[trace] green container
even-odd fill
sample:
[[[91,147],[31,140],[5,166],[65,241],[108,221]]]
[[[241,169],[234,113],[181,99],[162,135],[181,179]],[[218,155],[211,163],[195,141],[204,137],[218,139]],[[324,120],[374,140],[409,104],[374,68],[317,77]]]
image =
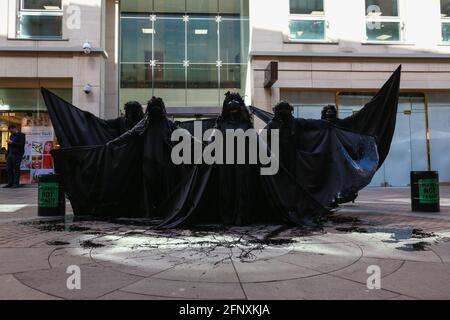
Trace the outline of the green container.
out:
[[[39,177],[38,192],[38,216],[44,217],[48,217],[65,216],[65,195],[60,179],[59,175],[53,174],[55,175],[42,175]]]
[[[412,212],[440,212],[440,199],[439,180],[439,176],[438,172],[430,171],[415,171],[411,173],[411,190]]]

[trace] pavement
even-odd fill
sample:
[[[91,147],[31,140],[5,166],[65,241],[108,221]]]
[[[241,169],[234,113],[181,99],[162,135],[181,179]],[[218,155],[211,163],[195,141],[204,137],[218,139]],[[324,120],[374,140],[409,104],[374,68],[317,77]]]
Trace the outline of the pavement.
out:
[[[408,188],[370,188],[363,191],[356,203],[344,206],[327,220],[322,231],[282,226],[257,226],[224,228],[208,226],[190,230],[161,231],[154,228],[154,222],[141,220],[89,221],[74,218],[68,203],[66,217],[59,219],[41,219],[37,217],[37,188],[25,188],[14,190],[0,189],[0,299],[41,300],[55,299],[148,300],[182,299],[259,300],[344,299],[375,300],[450,299],[450,188],[441,188],[441,213],[411,213]]]

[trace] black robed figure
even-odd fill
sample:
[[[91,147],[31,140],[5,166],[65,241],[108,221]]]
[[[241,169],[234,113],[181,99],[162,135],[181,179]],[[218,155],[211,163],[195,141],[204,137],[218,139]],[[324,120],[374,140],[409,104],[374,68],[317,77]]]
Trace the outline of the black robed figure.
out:
[[[145,117],[137,125],[119,137],[99,146],[90,146],[63,148],[53,152],[56,172],[61,174],[65,186],[74,211],[75,215],[90,215],[100,217],[154,217],[154,211],[167,197],[185,173],[190,171],[188,166],[174,166],[170,158],[172,146],[171,139],[172,132],[178,127],[167,118],[165,106],[161,98],[154,97],[149,101]]]
[[[319,202],[324,206],[334,206],[337,200],[349,194],[353,194],[365,187],[369,184],[377,170],[379,161],[376,143],[376,139],[372,136],[356,133],[337,127],[336,109],[332,106],[325,107],[320,120],[295,119],[292,114],[294,109],[288,102],[280,102],[274,109],[274,117],[266,127],[270,132],[275,129],[279,130],[280,138],[280,163],[294,178],[301,185]]]
[[[142,149],[142,200],[146,217],[154,217],[155,210],[168,196],[176,186],[184,175],[189,172],[189,166],[178,166],[174,165],[171,159],[171,152],[174,144],[171,141],[171,136],[174,130],[180,129],[174,122],[168,119],[165,105],[162,99],[158,97],[153,97],[148,103],[144,119],[139,124],[116,139],[107,143],[107,147],[114,149],[113,152],[117,152],[116,150],[138,141]],[[128,156],[135,156],[132,153]]]
[[[253,107],[252,111],[267,124],[269,130],[280,129],[280,161],[292,177],[310,193],[319,202],[324,206],[334,206],[338,203],[354,201],[359,191],[370,183],[375,173],[383,164],[389,152],[395,129],[400,86],[401,70],[401,65],[392,75],[377,94],[359,111],[347,118],[341,120],[337,116],[337,109],[333,106],[327,106],[322,110],[322,120],[294,119],[292,115],[293,108],[286,102],[281,103],[274,108],[275,115]]]
[[[168,217],[161,226],[165,228],[211,223],[225,225],[243,225],[261,222],[268,222],[268,203],[265,198],[261,186],[259,172],[259,166],[248,162],[244,164],[237,164],[237,150],[236,141],[234,141],[234,163],[226,163],[227,153],[225,140],[222,152],[224,164],[202,165],[197,165],[189,178],[184,181],[159,210],[161,215],[168,214]],[[215,128],[225,138],[227,130],[241,130],[246,131],[253,128],[250,114],[241,96],[237,93],[228,92],[224,101],[221,115],[218,117]],[[248,161],[249,148],[248,141],[246,141],[245,150],[245,156]]]

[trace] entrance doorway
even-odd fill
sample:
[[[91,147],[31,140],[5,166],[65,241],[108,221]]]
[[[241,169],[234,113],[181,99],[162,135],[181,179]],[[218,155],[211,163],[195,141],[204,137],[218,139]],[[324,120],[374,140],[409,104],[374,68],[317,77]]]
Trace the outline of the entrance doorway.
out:
[[[427,143],[427,133],[425,99],[422,94],[402,94],[400,98],[399,103],[396,128],[393,139],[390,152],[384,164],[377,173],[370,186],[383,186],[402,187],[409,186],[410,182],[410,171],[425,171],[429,169]],[[343,93],[339,95],[339,117],[344,118],[361,109],[363,105],[371,99],[372,94],[365,94]]]

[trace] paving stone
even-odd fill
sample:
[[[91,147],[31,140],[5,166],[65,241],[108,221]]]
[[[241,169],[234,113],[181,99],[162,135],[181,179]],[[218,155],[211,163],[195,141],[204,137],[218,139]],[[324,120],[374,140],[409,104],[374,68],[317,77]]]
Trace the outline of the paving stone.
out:
[[[151,295],[163,297],[167,297],[176,299],[180,298],[191,299],[226,300],[231,299],[235,300],[240,299],[245,299],[245,296],[239,284],[230,284],[232,283],[223,284],[200,282],[172,281],[154,278],[148,278],[124,288],[120,289],[123,291],[134,293]]]
[[[389,290],[395,291],[401,294],[412,297],[422,299],[450,299],[450,268],[449,264],[435,263],[417,262],[407,261],[400,270],[382,280],[382,287]]]
[[[443,206],[441,213],[429,215],[412,213],[408,202],[409,188],[382,189],[368,189],[360,192],[360,203],[343,205],[338,215],[359,218],[359,223],[328,223],[323,231],[308,233],[298,228],[277,231],[280,226],[259,226],[232,228],[226,232],[217,232],[169,231],[165,235],[148,227],[98,221],[79,221],[75,224],[88,228],[86,232],[58,232],[41,230],[26,222],[36,221],[36,188],[7,193],[0,190],[0,298],[48,299],[52,298],[117,300],[122,299],[283,299],[449,299],[450,267],[450,243],[444,239],[450,237],[450,206]],[[365,283],[368,277],[367,268],[370,264],[380,266],[382,274],[382,290],[368,290]],[[70,275],[65,272],[68,265],[78,265],[81,269],[82,291],[67,290],[66,282]],[[399,238],[396,232],[413,228],[436,233],[436,238],[415,239]],[[424,251],[411,250],[410,244],[423,241],[428,243]],[[264,241],[269,234],[282,242],[278,246]],[[450,198],[450,188],[442,188],[442,199]],[[64,241],[61,246],[51,241]],[[366,232],[344,232],[353,230]],[[68,223],[72,217],[69,212]]]
[[[26,285],[46,293],[59,297],[69,299],[95,299],[133,283],[142,279],[142,277],[128,275],[95,265],[80,265],[81,277],[81,290],[69,290],[67,286],[67,282],[71,274],[66,273],[67,268],[54,268],[50,270],[41,270],[21,273],[14,275],[17,279]]]
[[[319,272],[329,272],[347,267],[360,259],[362,254],[360,249],[355,245],[351,243],[320,243],[318,244],[297,246],[290,254],[277,258],[277,260],[297,265],[303,267],[315,270]]]
[[[0,255],[1,259],[0,268],[0,274],[8,274],[21,272],[33,270],[46,269],[50,268],[48,261],[48,257],[53,250],[52,248],[0,248]]]
[[[288,263],[283,262],[276,260],[268,260],[266,261],[258,261],[249,263],[235,262],[234,263],[236,270],[242,283],[263,282],[277,281],[291,279],[297,279],[320,274],[319,272],[308,269]]]
[[[187,300],[181,298],[163,297],[132,293],[119,290],[101,297],[99,300],[119,300],[123,301],[132,300],[181,300]]]
[[[49,258],[49,262],[52,268],[59,268],[64,267],[66,268],[72,265],[81,265],[92,264],[93,262],[90,256],[90,249],[74,248],[60,248],[62,249],[57,249],[51,254]]]
[[[443,242],[445,243],[440,243],[429,247],[430,251],[431,250],[438,255],[441,260],[442,258],[442,262],[450,264],[450,242]]]
[[[230,283],[240,283],[230,259],[228,260],[215,265],[216,264],[205,263],[201,262],[195,263],[183,264],[170,269],[155,276],[155,278],[170,280],[174,280],[194,282]]]
[[[252,300],[308,300],[382,300],[392,298],[399,295],[382,290],[368,290],[366,286],[347,280],[337,278],[327,275],[321,275],[319,276],[297,280],[286,281],[271,283],[243,284],[244,290],[248,298]]]
[[[134,275],[149,277],[169,269],[180,263],[178,260],[169,259],[163,255],[162,257],[158,250],[134,250],[127,248],[119,248],[109,247],[107,248],[97,248],[92,250],[91,256],[95,262],[105,267],[111,268],[117,271]]]
[[[26,286],[20,282],[12,275],[2,275],[0,278],[0,295],[0,300],[54,300],[58,298],[45,294]]]
[[[341,270],[330,273],[333,275],[352,280],[360,282],[364,284],[372,273],[368,274],[368,268],[372,266],[376,266],[380,268],[381,274],[382,279],[392,274],[400,269],[404,263],[404,261],[396,260],[381,259],[371,258],[362,258],[353,264]]]

